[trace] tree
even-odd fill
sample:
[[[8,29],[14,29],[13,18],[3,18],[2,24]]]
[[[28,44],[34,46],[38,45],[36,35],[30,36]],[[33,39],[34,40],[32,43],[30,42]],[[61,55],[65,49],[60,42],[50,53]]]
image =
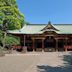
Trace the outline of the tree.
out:
[[[6,31],[8,30],[19,29],[23,26],[24,22],[24,15],[20,12],[16,3],[16,0],[0,0],[0,29],[4,32],[0,35],[3,35],[3,41],[2,39],[3,47],[5,47],[5,42],[6,44],[5,40],[7,40],[7,41],[11,39],[15,39],[11,37],[12,38],[8,37],[6,37],[7,33]]]
[[[5,44],[10,46],[15,45],[19,45],[20,44],[20,40],[19,37],[16,37],[12,35],[8,35],[5,40]]]
[[[19,45],[20,44],[20,40],[19,37],[18,37],[11,35],[6,35],[5,42],[5,44],[4,42],[4,32],[2,31],[0,31],[0,46],[1,46],[5,47],[3,45],[4,43],[6,47],[6,45],[12,46],[13,45]]]
[[[0,0],[0,25],[1,23],[4,27],[7,23],[7,29],[11,30],[15,29],[19,29],[23,26],[24,22],[24,15],[20,12],[16,3],[16,0]]]
[[[3,36],[3,31],[0,30],[0,46],[2,46]]]

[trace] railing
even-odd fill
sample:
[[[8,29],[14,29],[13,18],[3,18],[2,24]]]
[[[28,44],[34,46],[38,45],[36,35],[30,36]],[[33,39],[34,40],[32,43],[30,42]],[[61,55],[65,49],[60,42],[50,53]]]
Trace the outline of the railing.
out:
[[[23,48],[23,46],[19,46],[15,45],[11,47],[14,49],[19,49]]]
[[[72,45],[65,45],[64,48],[66,52],[68,49],[72,49]]]

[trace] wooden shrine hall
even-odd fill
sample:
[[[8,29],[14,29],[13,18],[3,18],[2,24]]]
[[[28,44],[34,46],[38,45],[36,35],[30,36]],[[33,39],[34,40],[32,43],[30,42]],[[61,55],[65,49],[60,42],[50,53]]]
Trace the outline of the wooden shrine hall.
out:
[[[50,51],[63,51],[72,50],[72,24],[51,24],[51,22],[48,22],[48,24],[34,24],[24,25],[22,29],[18,30],[12,30],[10,31],[9,29],[8,33],[15,35],[20,37],[20,41],[21,45],[19,46],[24,46],[25,47],[26,46],[27,47],[27,51],[47,51],[45,52]]]

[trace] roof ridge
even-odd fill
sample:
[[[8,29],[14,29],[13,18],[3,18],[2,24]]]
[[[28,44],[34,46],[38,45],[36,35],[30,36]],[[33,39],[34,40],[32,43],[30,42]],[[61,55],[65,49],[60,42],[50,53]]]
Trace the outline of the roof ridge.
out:
[[[51,24],[54,25],[72,25],[72,24]],[[48,25],[46,24],[27,24],[30,25]]]

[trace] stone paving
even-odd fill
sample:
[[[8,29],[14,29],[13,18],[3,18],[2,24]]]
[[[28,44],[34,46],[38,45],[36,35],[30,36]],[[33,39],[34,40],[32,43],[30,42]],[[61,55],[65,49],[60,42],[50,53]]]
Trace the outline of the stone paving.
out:
[[[61,68],[58,67],[63,67],[65,64],[64,65],[65,61],[63,61],[63,55],[69,55],[69,52],[28,52],[30,53],[20,54],[7,54],[3,57],[0,57],[0,72],[59,72],[63,72],[64,70],[61,71],[61,69]],[[57,67],[58,70],[56,71],[55,71]],[[68,72],[72,72],[72,71],[68,71]],[[59,69],[60,69],[60,71],[58,71]],[[65,71],[67,72],[67,70]]]

